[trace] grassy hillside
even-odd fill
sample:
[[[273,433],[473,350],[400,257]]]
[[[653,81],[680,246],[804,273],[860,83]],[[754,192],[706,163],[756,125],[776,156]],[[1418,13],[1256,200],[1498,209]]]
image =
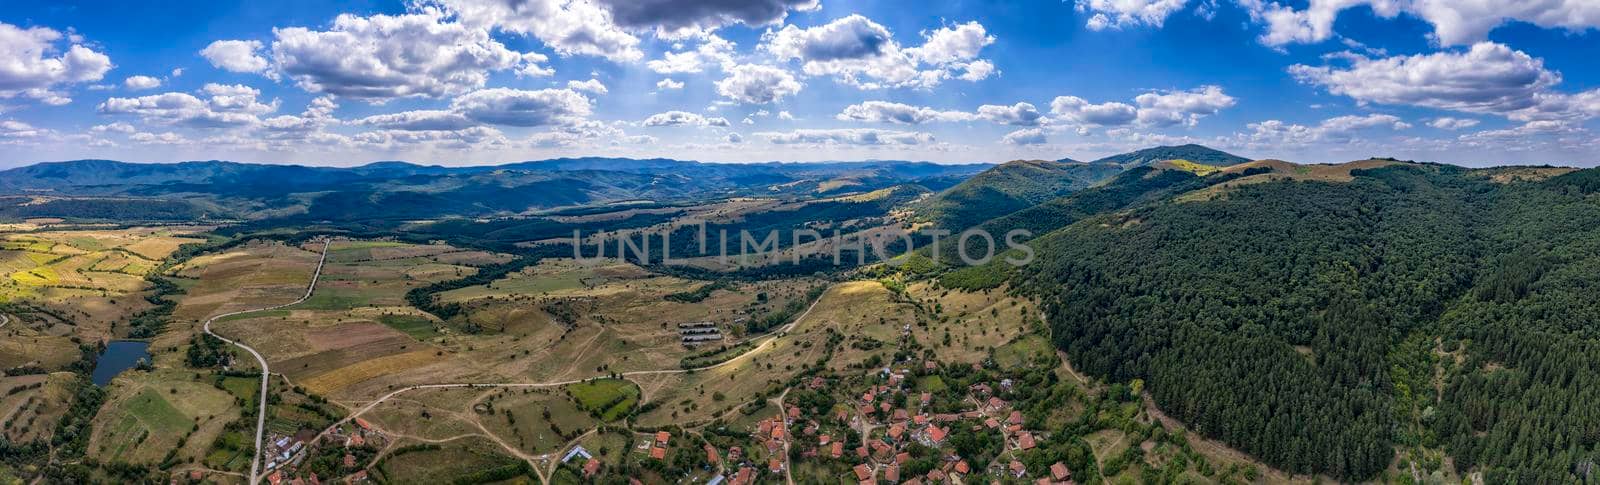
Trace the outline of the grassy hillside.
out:
[[[1082,371],[1119,382],[1142,378],[1159,407],[1209,437],[1216,438],[1288,472],[1325,474],[1343,480],[1374,480],[1385,468],[1435,470],[1450,456],[1457,472],[1483,471],[1487,483],[1581,482],[1586,465],[1600,458],[1600,414],[1588,410],[1600,395],[1600,304],[1592,296],[1595,268],[1600,268],[1600,203],[1591,198],[1597,171],[1580,171],[1540,181],[1520,181],[1455,167],[1386,161],[1365,167],[1265,165],[1251,169],[1259,180],[1227,186],[1225,196],[1154,202],[1124,211],[1094,215],[1033,241],[1040,260],[1019,270],[1012,283],[1044,301],[1056,342]]]
[[[1070,161],[1051,161],[1029,160],[1009,162],[983,172],[941,193],[919,205],[917,209],[919,217],[932,222],[938,227],[956,232],[976,225],[986,220],[1020,210],[1062,195],[1089,187],[1106,179],[1121,171],[1120,167],[1109,164],[1087,164]]]

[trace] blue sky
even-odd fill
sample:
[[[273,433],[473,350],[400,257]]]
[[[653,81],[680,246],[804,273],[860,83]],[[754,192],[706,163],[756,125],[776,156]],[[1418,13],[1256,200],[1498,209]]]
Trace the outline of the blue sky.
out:
[[[209,159],[341,166],[388,159],[461,166],[566,156],[656,156],[712,161],[903,159],[966,162],[1096,157],[1146,146],[1194,142],[1253,157],[1320,163],[1384,156],[1476,166],[1524,162],[1592,166],[1600,162],[1596,117],[1600,117],[1600,4],[1580,1],[1298,0],[836,1],[820,0],[449,0],[324,2],[295,0],[275,2],[13,2],[0,12],[0,167],[76,158],[158,161]]]

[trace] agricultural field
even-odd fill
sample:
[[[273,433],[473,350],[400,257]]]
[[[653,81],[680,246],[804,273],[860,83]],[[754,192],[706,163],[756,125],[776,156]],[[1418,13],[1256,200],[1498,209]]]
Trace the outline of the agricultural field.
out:
[[[902,327],[914,318],[909,305],[892,302],[890,292],[876,281],[858,281],[834,285],[821,295],[811,312],[796,320],[793,329],[759,341],[753,350],[711,368],[683,374],[646,375],[634,378],[641,386],[647,399],[661,405],[637,418],[640,424],[648,426],[702,422],[724,416],[749,403],[761,401],[781,390],[782,384],[820,361],[829,368],[859,367],[876,355],[880,362],[891,349],[882,345],[884,339],[895,340]]]
[[[239,412],[234,395],[225,390],[216,388],[210,380],[196,379],[193,372],[159,370],[154,372],[129,371],[116,378],[107,388],[107,399],[94,421],[89,446],[89,455],[100,460],[147,464],[157,464],[169,460],[199,460],[205,457],[209,446],[228,423],[238,418]]]
[[[55,333],[68,332],[88,340],[105,340],[116,337],[127,329],[117,329],[115,325],[149,306],[142,297],[149,285],[144,279],[183,244],[204,242],[197,234],[212,228],[205,226],[175,226],[108,229],[41,230],[34,232],[0,232],[0,302],[31,309],[39,316],[32,320],[40,329]],[[55,328],[63,325],[73,327],[69,329]]]
[[[440,245],[415,245],[382,241],[354,241],[334,240],[328,250],[328,258],[315,292],[307,301],[281,310],[240,315],[219,320],[213,326],[218,332],[245,340],[265,355],[273,367],[310,392],[335,397],[348,394],[348,388],[371,381],[395,375],[404,374],[418,380],[475,374],[471,365],[429,342],[445,334],[433,317],[405,305],[404,295],[410,288],[445,279],[470,276],[477,268],[441,263],[436,258],[452,256],[483,261],[501,261],[497,258]],[[194,263],[213,265],[213,271],[224,271],[223,266],[270,266],[272,258],[288,258],[287,266],[298,269],[302,260],[308,265],[295,281],[288,278],[276,294],[290,295],[284,301],[299,297],[287,290],[303,291],[317,254],[304,249],[270,246],[265,254],[230,257],[226,255],[196,257]],[[210,301],[209,294],[200,291],[198,303],[187,301],[198,293],[192,290],[185,300],[185,305],[201,305]],[[274,300],[258,298],[252,307],[267,306]],[[240,269],[229,269],[225,276],[239,278]],[[180,304],[180,315],[184,312],[190,308]],[[187,264],[182,270],[196,270]],[[212,314],[226,309],[214,308]]]
[[[747,334],[745,322],[774,311],[803,296],[807,284],[815,284],[804,279],[743,283],[712,291],[699,301],[673,301],[668,295],[691,293],[711,283],[656,275],[634,265],[612,260],[589,261],[547,260],[520,272],[486,284],[444,293],[441,298],[467,308],[463,325],[479,331],[447,340],[446,346],[491,366],[497,375],[553,380],[587,378],[603,371],[623,372],[674,368],[682,357],[700,349],[688,350],[681,342],[676,324],[703,321],[715,322],[732,343]]]
[[[436,444],[427,444],[399,448],[397,453],[386,456],[374,469],[389,482],[399,484],[426,484],[447,483],[473,474],[505,467],[515,467],[520,462],[515,458],[507,455],[492,441],[480,438],[467,438]]]
[[[55,373],[0,377],[0,437],[15,443],[22,443],[40,439],[48,439],[53,435],[61,415],[65,413],[77,377],[70,373]]]

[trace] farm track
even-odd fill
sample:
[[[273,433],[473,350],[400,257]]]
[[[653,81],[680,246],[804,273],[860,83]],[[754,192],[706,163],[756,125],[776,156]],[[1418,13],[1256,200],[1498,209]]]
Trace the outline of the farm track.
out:
[[[355,409],[344,418],[330,425],[310,441],[314,443],[318,442],[338,428],[371,411],[381,404],[402,394],[416,390],[433,389],[521,388],[533,388],[556,387],[580,383],[592,379],[605,376],[601,375],[588,378],[536,383],[514,383],[510,382],[490,383],[449,383],[416,385],[395,390],[365,405]],[[780,329],[762,337],[763,342],[738,355],[716,364],[688,369],[673,369],[634,371],[617,374],[622,378],[637,376],[683,374],[716,369],[733,363],[764,349],[778,338],[786,334],[807,317],[823,299],[820,295],[802,313]],[[538,457],[529,456],[501,441],[496,439],[502,446],[515,455],[523,458],[538,470],[542,470],[531,460]],[[641,385],[641,403],[644,402],[643,389]]]
[[[211,329],[212,323],[219,319],[239,315],[280,309],[302,303],[311,297],[322,271],[331,242],[325,240],[316,268],[304,294],[297,300],[288,303],[262,308],[230,312],[210,317],[203,325],[204,332],[223,341],[248,351],[258,362],[262,372],[254,446],[254,450],[248,484],[256,484],[260,479],[260,467],[264,432],[267,397],[271,374],[267,361],[258,351],[238,341],[232,340],[218,334]]]

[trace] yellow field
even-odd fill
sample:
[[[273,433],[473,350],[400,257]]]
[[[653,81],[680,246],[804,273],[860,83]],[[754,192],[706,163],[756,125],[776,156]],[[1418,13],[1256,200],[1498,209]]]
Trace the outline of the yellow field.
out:
[[[306,379],[302,383],[309,391],[320,394],[331,394],[338,390],[357,383],[383,375],[397,374],[441,360],[432,350],[419,350],[411,352],[381,357],[365,361]]]
[[[113,337],[110,326],[149,306],[141,297],[147,286],[144,277],[182,244],[202,241],[188,235],[209,228],[203,227],[152,228],[140,227],[114,230],[66,230],[29,233],[0,233],[0,283],[0,302],[20,302],[39,307],[68,319],[77,325],[73,332],[83,338],[97,340]]]

